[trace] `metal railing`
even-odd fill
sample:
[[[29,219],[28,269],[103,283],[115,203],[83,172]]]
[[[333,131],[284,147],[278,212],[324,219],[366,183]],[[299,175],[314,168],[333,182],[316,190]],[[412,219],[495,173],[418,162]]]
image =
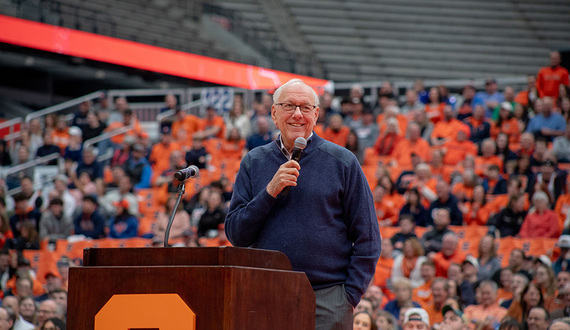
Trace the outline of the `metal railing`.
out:
[[[97,91],[59,104],[28,114],[25,118],[25,123],[29,123],[32,119],[37,118],[53,113],[65,110],[73,106],[76,106],[82,103],[82,102],[92,100],[97,98],[101,95],[102,91]]]
[[[53,160],[59,159],[60,155],[60,154],[56,153],[52,153],[54,154],[47,155],[15,166],[9,168],[5,171],[2,173],[2,177],[5,181],[7,177],[7,176],[27,169]]]
[[[176,110],[172,109],[158,114],[156,117],[156,122],[161,122],[165,119],[175,115],[176,111]],[[181,110],[187,112],[191,109],[196,107],[200,107],[203,103],[202,100],[198,100],[185,104],[180,107]]]
[[[121,127],[109,132],[107,132],[93,138],[87,140],[83,142],[83,148],[87,148],[92,146],[94,144],[111,138],[128,132],[133,130],[134,126],[132,125],[128,125],[130,126]]]

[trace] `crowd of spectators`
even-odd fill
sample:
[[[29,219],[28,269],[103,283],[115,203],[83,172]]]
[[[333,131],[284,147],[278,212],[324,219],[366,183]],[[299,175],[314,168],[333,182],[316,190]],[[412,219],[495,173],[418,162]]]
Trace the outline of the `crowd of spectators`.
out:
[[[402,325],[407,308],[423,308],[429,316],[429,328],[443,323],[445,305],[469,319],[469,326],[498,327],[505,319],[527,325],[534,306],[550,319],[559,308],[563,316],[570,316],[570,299],[565,300],[570,254],[570,182],[567,171],[570,161],[570,104],[567,71],[560,66],[560,55],[552,52],[551,65],[528,77],[528,85],[520,92],[507,85],[500,90],[496,80],[488,78],[482,91],[467,83],[459,96],[452,96],[445,85],[426,88],[419,79],[400,99],[389,82],[383,84],[374,103],[365,102],[364,88],[355,84],[346,98],[323,92],[315,133],[352,151],[363,167],[373,192],[379,227],[399,227],[397,235],[383,239],[378,273],[361,303],[375,326],[388,329]],[[26,263],[19,251],[41,248],[43,242],[82,237],[93,239],[147,237],[156,245],[162,245],[170,213],[176,213],[170,236],[179,245],[228,244],[222,228],[240,158],[251,149],[271,142],[278,136],[271,115],[272,97],[265,93],[247,110],[241,96],[235,94],[233,108],[224,114],[209,106],[202,118],[180,110],[176,96],[166,95],[164,110],[175,110],[175,116],[161,124],[159,141],[151,141],[125,97],[118,97],[111,106],[104,95],[97,102],[84,101],[69,123],[64,116],[49,115],[29,121],[12,149],[0,140],[0,166],[12,166],[55,153],[60,159],[49,162],[60,172],[51,183],[37,188],[33,167],[8,176],[0,189],[0,243],[7,255]],[[507,268],[502,268],[496,253],[495,240],[504,237],[560,239],[559,260],[556,255],[530,256],[521,250],[513,250]],[[465,255],[458,250],[458,237],[448,226],[487,226],[488,234],[479,243],[479,256]],[[14,284],[0,282],[5,298],[15,294],[18,280],[28,279],[42,290],[47,284],[33,282],[39,280],[15,262],[5,266],[3,272]],[[194,164],[201,170],[200,183],[186,182],[188,192],[175,210],[178,183],[172,173]],[[125,126],[133,129],[94,145],[84,146],[84,141]],[[152,208],[143,205],[142,193],[150,192]],[[20,319],[42,325],[37,319],[26,319],[20,306]],[[97,156],[112,152],[112,158],[100,162]],[[5,194],[12,187],[22,190],[12,197]],[[416,236],[417,227],[425,227],[425,234]],[[20,305],[26,296],[17,291]],[[45,296],[44,289],[31,297]],[[62,274],[48,274],[62,281]],[[61,282],[56,291],[65,289]]]

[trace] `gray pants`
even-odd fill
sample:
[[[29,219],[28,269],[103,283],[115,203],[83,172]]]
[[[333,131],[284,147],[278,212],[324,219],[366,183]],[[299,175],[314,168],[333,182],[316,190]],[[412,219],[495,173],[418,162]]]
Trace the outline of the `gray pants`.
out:
[[[337,285],[332,287],[316,290],[315,289],[316,303],[316,330],[351,330],[353,327],[352,323],[353,307],[348,301],[346,292],[343,285]]]

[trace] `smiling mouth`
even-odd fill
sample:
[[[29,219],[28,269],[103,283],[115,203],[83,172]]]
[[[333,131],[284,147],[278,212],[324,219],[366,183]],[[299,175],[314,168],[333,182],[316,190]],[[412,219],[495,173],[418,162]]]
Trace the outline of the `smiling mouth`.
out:
[[[290,123],[292,124],[288,124],[294,127],[301,127],[305,125],[301,124],[298,124]]]

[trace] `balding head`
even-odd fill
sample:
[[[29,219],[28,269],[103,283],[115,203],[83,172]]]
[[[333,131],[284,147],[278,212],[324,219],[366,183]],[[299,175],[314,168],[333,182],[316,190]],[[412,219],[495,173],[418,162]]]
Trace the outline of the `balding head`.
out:
[[[2,307],[7,307],[11,309],[15,314],[18,314],[19,312],[19,303],[18,299],[14,296],[5,296],[2,300]]]
[[[58,318],[63,318],[64,314],[62,308],[58,303],[51,299],[47,299],[40,303],[37,315],[38,315],[38,324],[43,324],[47,319],[55,317]]]

